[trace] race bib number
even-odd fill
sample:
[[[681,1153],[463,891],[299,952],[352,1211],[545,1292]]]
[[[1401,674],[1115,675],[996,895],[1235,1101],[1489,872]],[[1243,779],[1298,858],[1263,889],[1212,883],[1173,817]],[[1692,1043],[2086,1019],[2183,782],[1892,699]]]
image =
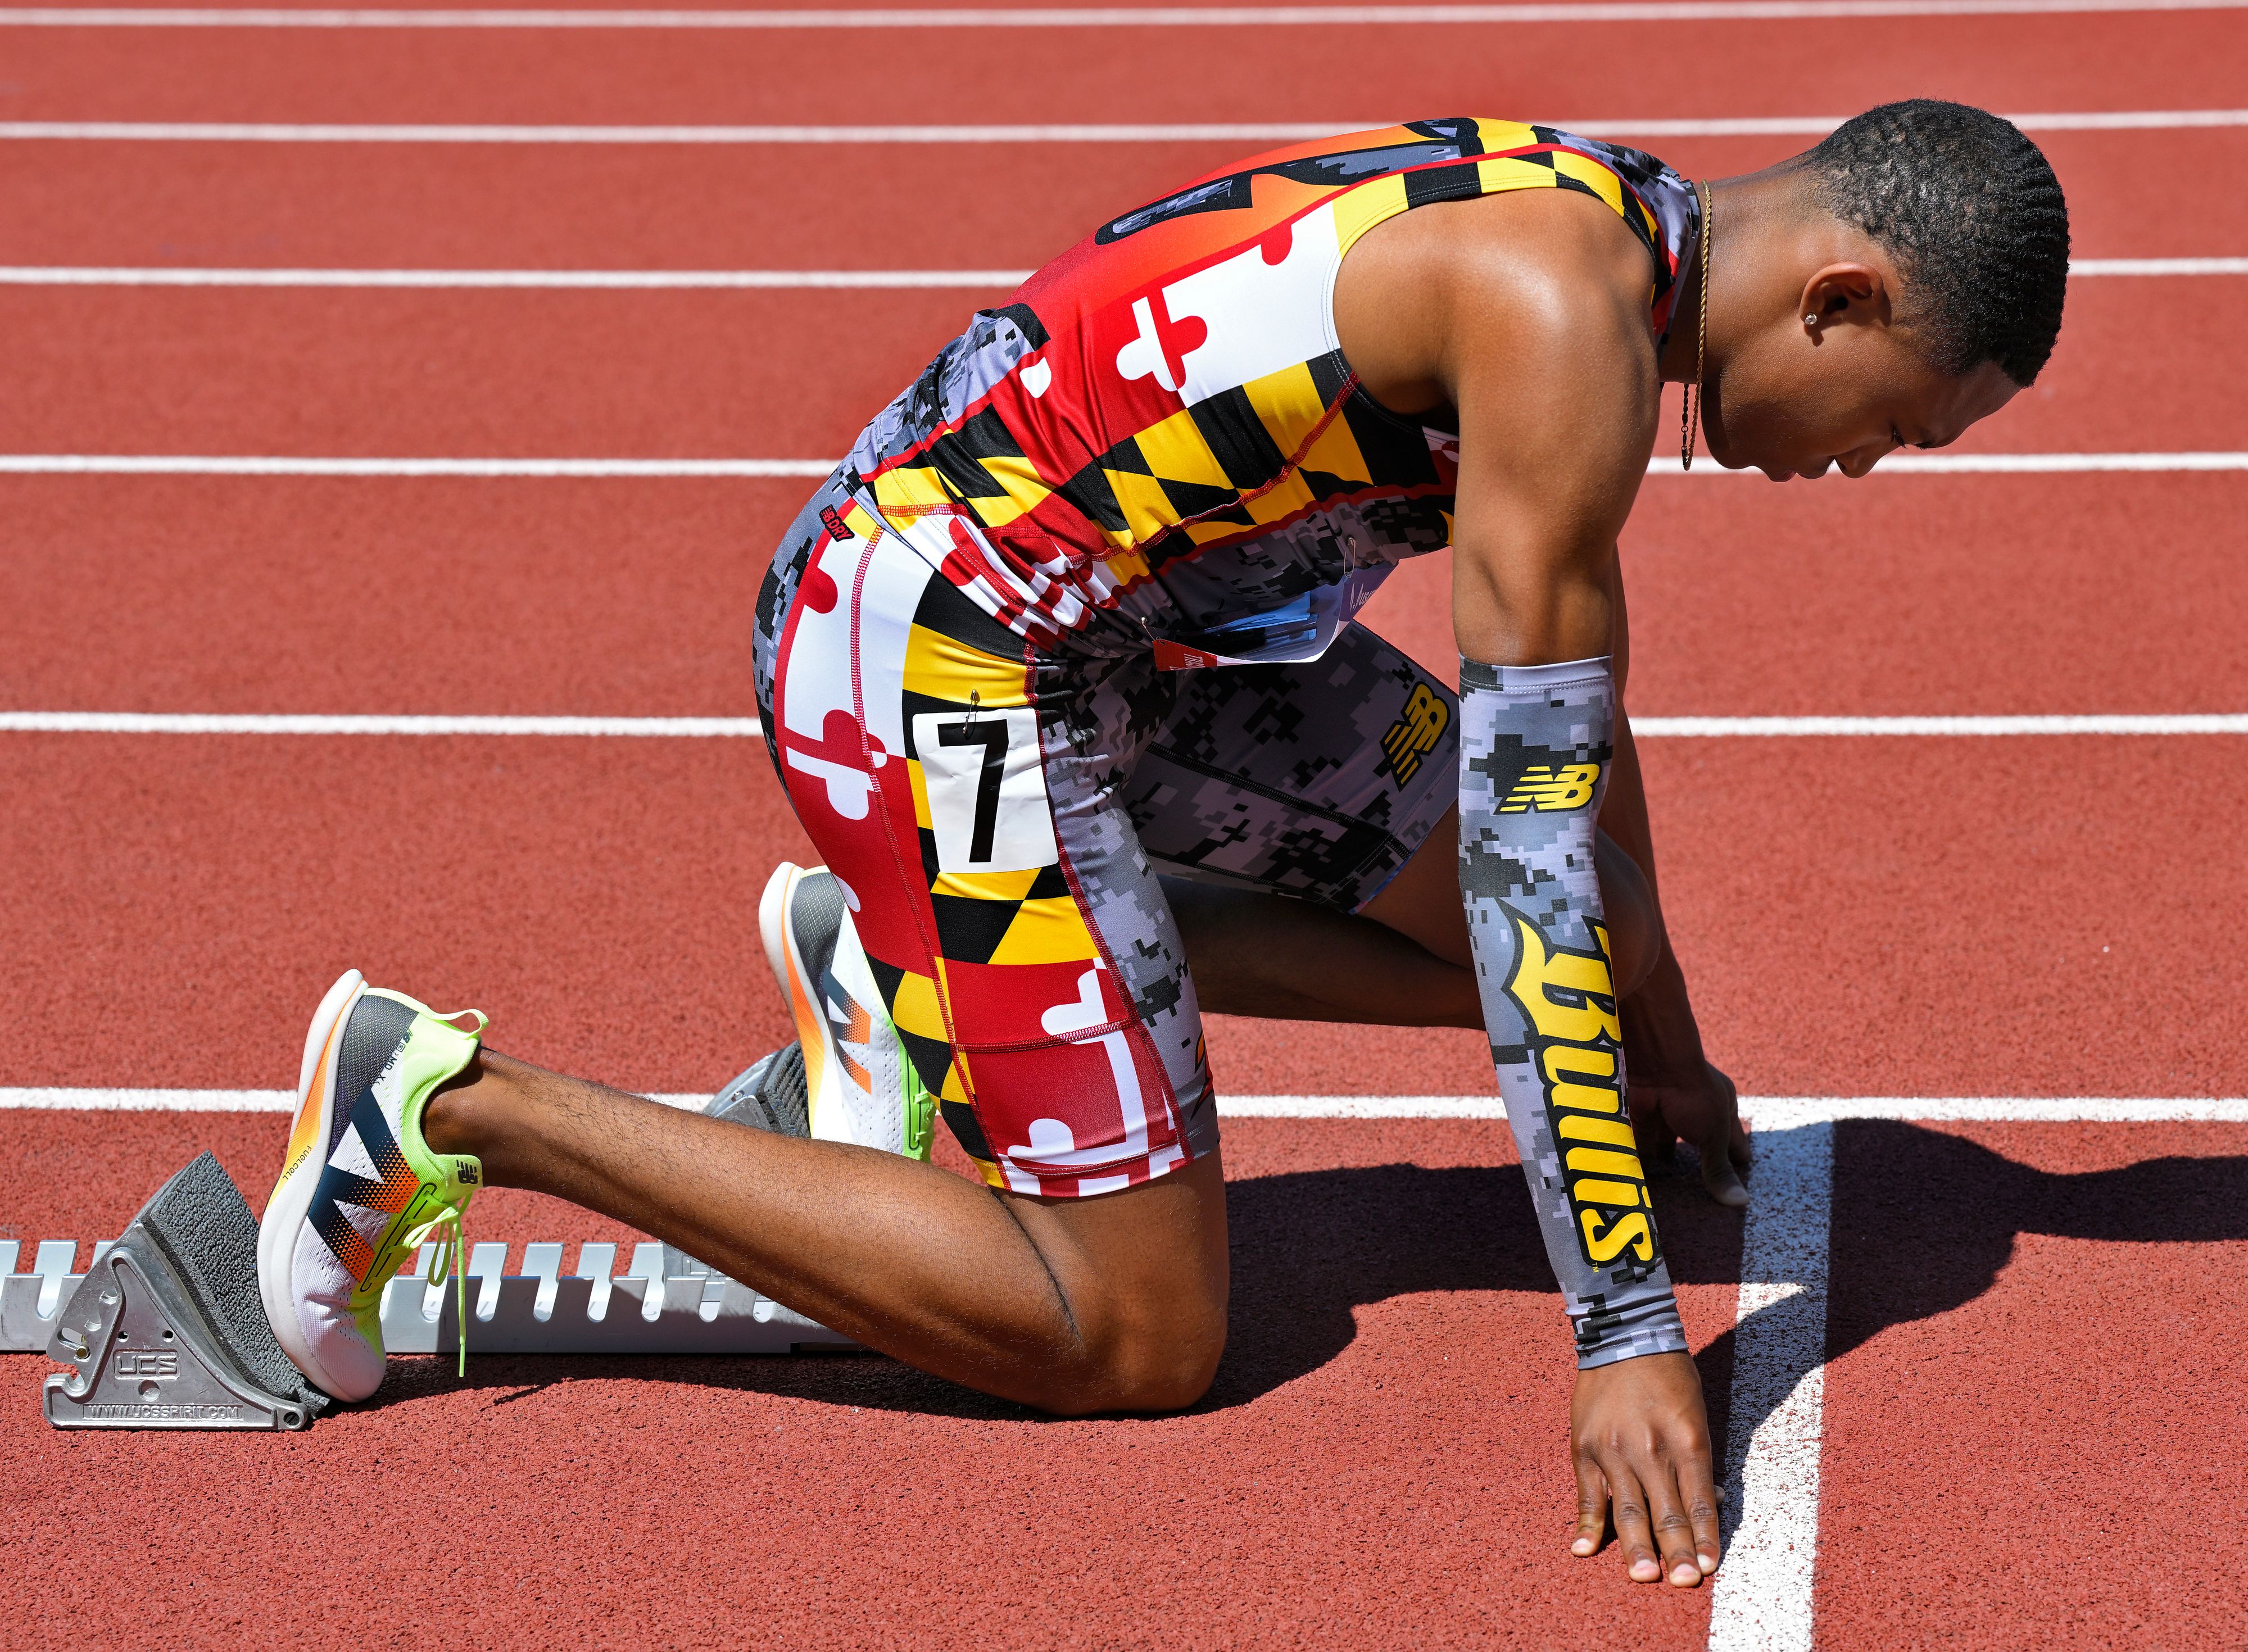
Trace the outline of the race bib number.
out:
[[[913,718],[914,743],[925,787],[940,870],[958,873],[1020,871],[1053,865],[1059,858],[1042,767],[1036,714],[1030,707],[922,715]]]

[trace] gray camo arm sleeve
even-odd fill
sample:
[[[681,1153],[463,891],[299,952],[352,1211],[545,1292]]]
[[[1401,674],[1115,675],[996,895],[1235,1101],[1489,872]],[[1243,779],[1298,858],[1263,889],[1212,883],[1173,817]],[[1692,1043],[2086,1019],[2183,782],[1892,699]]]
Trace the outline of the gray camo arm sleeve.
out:
[[[1498,1086],[1517,1142],[1546,1248],[1574,1326],[1580,1368],[1686,1347],[1626,1108],[1620,1019],[1594,856],[1596,820],[1612,752],[1616,700],[1608,658],[1550,666],[1506,668],[1462,660],[1459,840],[1463,898]]]

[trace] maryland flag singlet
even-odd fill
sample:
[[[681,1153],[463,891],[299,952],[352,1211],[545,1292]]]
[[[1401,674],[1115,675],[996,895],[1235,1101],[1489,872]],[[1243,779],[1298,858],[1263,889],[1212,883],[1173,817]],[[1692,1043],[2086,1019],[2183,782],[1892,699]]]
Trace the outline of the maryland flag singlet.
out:
[[[1423,205],[1532,188],[1575,189],[1607,202],[1650,253],[1649,317],[1658,336],[1668,332],[1677,272],[1690,259],[1700,214],[1691,186],[1653,156],[1546,127],[1482,118],[1423,120],[1278,150],[1112,220],[1031,278],[1006,306],[982,312],[860,436],[843,473],[897,534],[988,614],[1043,648],[1111,655],[1150,651],[1166,667],[1315,659],[1398,560],[1450,544],[1459,437],[1435,417],[1392,415],[1361,390],[1337,342],[1331,300],[1342,257],[1369,228]]]

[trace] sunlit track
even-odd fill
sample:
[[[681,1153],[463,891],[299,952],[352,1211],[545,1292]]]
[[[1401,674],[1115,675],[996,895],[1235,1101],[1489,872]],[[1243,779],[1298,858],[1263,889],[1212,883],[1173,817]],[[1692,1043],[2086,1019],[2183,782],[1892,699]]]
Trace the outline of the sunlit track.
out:
[[[213,287],[447,290],[555,290],[586,291],[1012,289],[1029,278],[1031,271],[932,271],[394,270],[130,268],[50,268],[0,266],[0,285]]]
[[[0,475],[78,475],[527,478],[564,479],[725,478],[750,479],[826,477],[834,468],[833,460],[723,459],[537,459],[302,457],[278,456],[0,455]]]
[[[839,462],[823,459],[711,459],[369,457],[87,454],[65,455],[0,455],[0,475],[317,476],[389,478],[445,477],[590,479],[825,477]],[[1896,453],[1882,460],[1873,476],[2097,473],[2214,473],[2248,471],[2248,451],[1967,454]],[[1688,472],[1676,458],[1657,457],[1647,468],[1649,477],[1763,476],[1754,469],[1730,470],[1706,462]]]
[[[1873,101],[1921,93],[2019,110],[2067,187],[2080,250],[2073,264],[2068,336],[2040,383],[1958,448],[1888,456],[1865,488],[1679,489],[1676,480],[1759,473],[1656,457],[1627,538],[1642,697],[1641,719],[1670,929],[1759,1149],[1746,1213],[1716,1210],[1685,1162],[1660,1176],[1664,1247],[1725,1451],[1727,1564],[1710,1589],[1672,1596],[1561,1556],[1570,1360],[1480,1032],[1210,1020],[1234,1241],[1232,1340],[1211,1400],[1185,1418],[1025,1422],[882,1360],[556,1370],[542,1361],[401,1362],[391,1390],[263,1467],[190,1439],[98,1457],[27,1424],[0,1443],[7,1478],[40,1486],[24,1587],[64,1599],[74,1554],[147,1546],[132,1511],[196,1505],[209,1529],[264,1532],[268,1574],[309,1575],[327,1538],[268,1518],[294,1485],[396,1498],[457,1539],[456,1601],[493,1646],[542,1644],[572,1608],[689,1640],[718,1612],[777,1638],[945,1646],[1000,1621],[1058,1647],[1107,1644],[1107,1616],[1053,1608],[1113,1555],[1206,1582],[1160,1620],[1177,1641],[1702,1645],[1724,1652],[1887,1648],[1924,1610],[1964,1644],[2230,1643],[2224,1607],[2137,1517],[2148,1495],[2236,1468],[2223,1332],[2248,1302],[2248,1108],[2235,910],[2248,676],[2239,661],[2238,353],[2204,335],[2248,274],[2248,218],[2176,177],[2224,173],[2248,134],[2248,96],[2224,78],[2245,0],[1539,0],[1519,3],[848,4],[835,10],[261,5],[0,6],[14,81],[9,263],[18,428],[0,442],[0,603],[28,620],[2,655],[0,970],[11,1004],[0,1117],[13,1171],[0,1240],[113,1235],[168,1166],[208,1147],[257,1202],[294,1107],[296,1020],[344,963],[426,997],[490,1008],[507,1053],[689,1107],[787,1032],[748,916],[774,860],[809,856],[753,710],[750,613],[781,525],[906,369],[1106,214],[1250,152],[1426,110],[1489,105],[1646,147],[1712,178],[1782,159]],[[289,1607],[278,1588],[152,1566],[80,1604],[80,1639]],[[1448,553],[1402,569],[1364,619],[1439,681],[1454,681]],[[495,1185],[478,1199],[479,1249],[641,1238],[594,1214]],[[2046,1498],[2102,1540],[2102,1567],[2037,1571]],[[415,1607],[428,1557],[392,1545],[364,1555],[363,1586]],[[681,1551],[721,1561],[693,1601],[645,1592]],[[415,1497],[427,1438],[456,1440],[473,1471]],[[973,1601],[912,1568],[936,1529]],[[2237,1572],[2242,1543],[2220,1523],[2198,1553]],[[1356,92],[1306,95],[1340,52]],[[625,1560],[586,1569],[582,1532]]]
[[[216,8],[11,8],[0,10],[0,26],[312,29],[706,29],[845,30],[848,29],[1285,27],[1824,19],[1919,16],[2025,16],[2238,10],[2243,0],[1564,0],[1558,3],[1476,4],[957,8],[833,10],[435,10]]]
[[[1031,270],[706,271],[678,270],[367,270],[269,268],[0,266],[0,285],[303,289],[639,291],[1013,289],[1035,273]],[[2213,257],[2080,259],[2070,265],[2072,278],[2225,277],[2248,275],[2248,257]]]
[[[0,121],[0,141],[178,142],[786,146],[842,144],[1109,144],[1205,141],[1285,143],[1378,127],[1381,120],[1354,123],[1205,123],[884,126],[732,125],[561,125],[64,121]],[[1587,136],[1615,138],[1823,136],[1842,123],[1843,115],[1730,119],[1604,118],[1554,120],[1552,125]],[[2096,132],[2220,129],[2248,126],[2248,109],[2219,109],[2024,113],[2007,117],[2027,132]]]
[[[0,732],[66,734],[434,737],[478,736],[552,737],[760,738],[763,727],[751,718],[111,712],[0,710]],[[2061,714],[2058,715],[1929,716],[1653,716],[1632,719],[1633,732],[1640,738],[1992,738],[2025,737],[2153,737],[2248,735],[2248,714]]]

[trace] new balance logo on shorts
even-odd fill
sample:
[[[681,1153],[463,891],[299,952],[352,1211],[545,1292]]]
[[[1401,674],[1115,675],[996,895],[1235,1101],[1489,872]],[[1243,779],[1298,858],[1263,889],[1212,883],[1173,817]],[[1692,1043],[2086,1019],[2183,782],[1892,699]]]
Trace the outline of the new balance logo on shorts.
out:
[[[1381,738],[1392,775],[1401,787],[1410,781],[1426,754],[1434,749],[1450,721],[1450,711],[1443,698],[1424,683],[1417,684],[1400,716]]]
[[[1498,813],[1571,812],[1583,807],[1591,801],[1600,777],[1600,766],[1596,764],[1566,764],[1557,771],[1543,764],[1529,767],[1498,806]]]

